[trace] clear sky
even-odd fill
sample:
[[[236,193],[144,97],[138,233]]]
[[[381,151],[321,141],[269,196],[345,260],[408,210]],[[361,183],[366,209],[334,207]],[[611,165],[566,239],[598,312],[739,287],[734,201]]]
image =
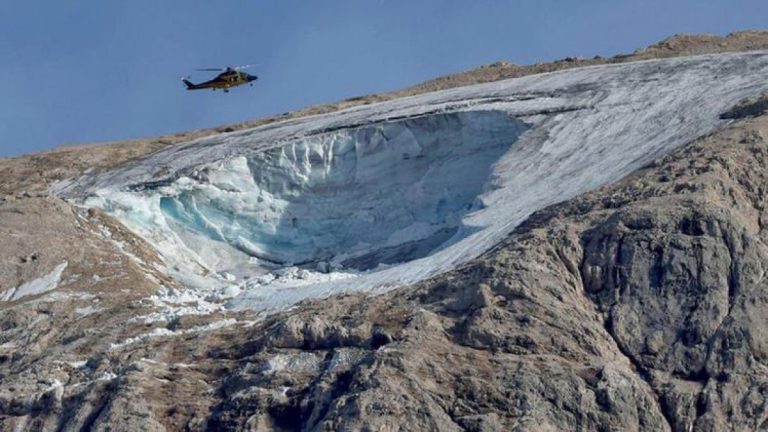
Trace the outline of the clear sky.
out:
[[[574,56],[610,55],[629,52],[677,33],[711,33],[723,35],[731,31],[766,28],[767,0],[520,0],[516,1],[488,0],[234,0],[214,2],[209,0],[51,1],[44,2],[0,0],[0,157],[14,156],[66,144],[112,141],[178,132],[247,120],[356,96],[394,90],[439,76],[502,60],[523,64]],[[204,73],[193,73],[194,69],[257,63],[249,72],[260,76],[254,88],[240,87],[228,93],[184,90],[180,77],[191,73],[193,82],[210,78]]]

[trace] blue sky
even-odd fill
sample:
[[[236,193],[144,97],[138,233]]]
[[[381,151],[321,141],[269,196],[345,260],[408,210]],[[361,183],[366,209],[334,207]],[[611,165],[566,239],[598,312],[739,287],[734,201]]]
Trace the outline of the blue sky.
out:
[[[238,122],[355,96],[399,89],[432,78],[500,60],[526,64],[576,55],[588,57],[630,52],[676,33],[726,33],[737,30],[765,28],[768,6],[766,0],[579,0],[460,1],[444,0],[334,0],[312,1],[279,0],[183,1],[132,0],[127,2],[87,0],[75,2],[21,2],[4,0],[0,17],[0,157],[14,156],[68,144],[113,141],[159,135]],[[190,73],[194,82],[209,78],[205,73],[193,73],[193,69],[257,63],[250,71],[261,77],[253,88],[243,87],[226,94],[208,91],[186,92],[179,78]]]

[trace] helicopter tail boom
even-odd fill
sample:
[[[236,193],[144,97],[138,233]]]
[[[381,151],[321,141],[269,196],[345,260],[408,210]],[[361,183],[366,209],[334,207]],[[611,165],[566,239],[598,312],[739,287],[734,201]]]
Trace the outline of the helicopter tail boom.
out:
[[[185,78],[182,78],[182,82],[186,85],[187,90],[193,90],[201,88],[200,86],[191,82]]]

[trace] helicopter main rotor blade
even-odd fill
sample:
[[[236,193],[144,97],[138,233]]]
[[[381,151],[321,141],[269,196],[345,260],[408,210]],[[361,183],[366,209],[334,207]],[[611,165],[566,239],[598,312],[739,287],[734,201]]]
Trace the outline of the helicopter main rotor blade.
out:
[[[197,71],[222,71],[225,69],[219,68],[204,68],[200,69],[194,69]]]
[[[257,64],[248,64],[250,65],[245,65],[237,66],[232,69],[236,70],[240,70],[250,68],[257,66],[259,65]]]

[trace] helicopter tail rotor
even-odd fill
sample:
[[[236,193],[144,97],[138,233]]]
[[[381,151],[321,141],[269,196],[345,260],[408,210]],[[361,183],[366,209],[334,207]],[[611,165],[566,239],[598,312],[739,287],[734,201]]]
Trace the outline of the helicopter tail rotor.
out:
[[[183,83],[184,83],[187,89],[188,90],[192,90],[197,88],[197,85],[193,83],[188,80],[189,77],[182,77],[181,79]]]

